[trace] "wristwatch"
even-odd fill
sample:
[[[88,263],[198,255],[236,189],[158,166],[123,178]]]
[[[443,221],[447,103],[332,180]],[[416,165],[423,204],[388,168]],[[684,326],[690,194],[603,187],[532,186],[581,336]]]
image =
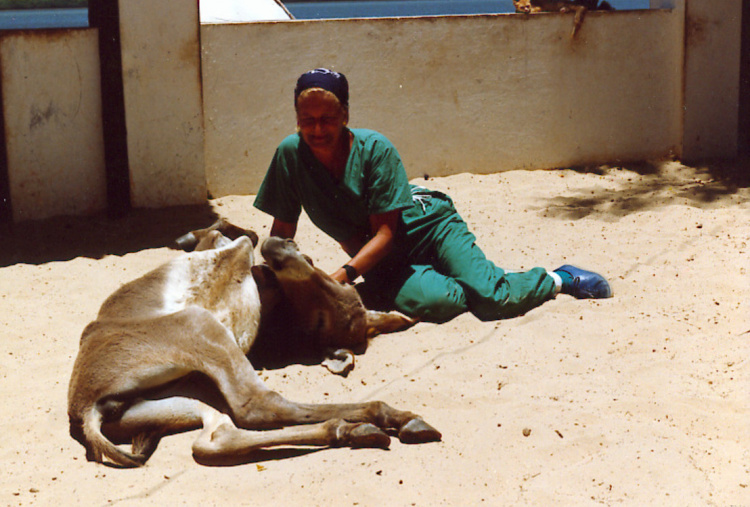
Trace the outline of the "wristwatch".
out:
[[[342,267],[345,271],[348,279],[349,284],[353,284],[355,279],[359,276],[359,274],[356,269],[352,266],[347,264]]]

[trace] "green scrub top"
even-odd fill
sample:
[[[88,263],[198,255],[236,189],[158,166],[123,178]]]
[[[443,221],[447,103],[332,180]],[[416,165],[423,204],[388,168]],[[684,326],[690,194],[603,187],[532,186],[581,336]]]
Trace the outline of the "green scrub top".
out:
[[[369,216],[396,210],[404,210],[414,206],[409,184],[403,164],[397,150],[386,137],[375,131],[364,129],[349,129],[353,136],[352,148],[341,180],[337,182],[316,158],[299,134],[290,135],[279,145],[253,205],[282,222],[297,223],[302,207],[315,225],[338,242],[343,242],[354,237],[371,237]]]

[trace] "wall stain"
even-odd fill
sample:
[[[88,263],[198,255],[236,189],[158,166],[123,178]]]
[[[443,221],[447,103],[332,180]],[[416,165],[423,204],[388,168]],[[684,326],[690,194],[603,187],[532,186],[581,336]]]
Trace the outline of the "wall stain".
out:
[[[686,45],[691,46],[699,45],[706,42],[707,36],[707,30],[708,20],[704,17],[687,15],[685,22],[685,37]]]
[[[35,105],[31,107],[31,112],[30,110],[31,117],[28,129],[33,130],[42,126],[50,121],[54,117],[58,114],[58,110],[51,101],[46,108],[42,109]]]

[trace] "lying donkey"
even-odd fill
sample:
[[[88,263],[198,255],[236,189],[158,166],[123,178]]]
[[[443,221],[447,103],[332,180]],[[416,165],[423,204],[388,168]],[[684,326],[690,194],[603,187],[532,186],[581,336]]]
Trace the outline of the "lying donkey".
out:
[[[184,254],[118,289],[104,302],[95,321],[84,329],[69,385],[68,408],[71,435],[86,447],[88,460],[104,462],[105,458],[120,466],[142,466],[151,455],[163,435],[203,427],[192,447],[196,460],[238,459],[260,448],[289,445],[372,447],[387,448],[391,439],[384,430],[395,430],[403,443],[420,443],[441,440],[441,434],[414,413],[397,410],[380,401],[350,404],[306,404],[289,401],[264,385],[246,356],[256,337],[261,317],[262,301],[274,291],[269,282],[269,268],[280,283],[300,283],[300,290],[309,290],[309,301],[321,303],[297,308],[312,313],[306,321],[321,323],[321,330],[336,322],[350,323],[350,331],[360,333],[362,318],[342,318],[321,309],[336,298],[336,291],[314,290],[307,280],[325,278],[300,254],[291,240],[268,239],[261,248],[269,261],[269,267],[254,266],[252,235],[238,234],[239,229],[223,222],[193,233],[196,252]],[[393,322],[379,314],[372,323],[363,308],[355,307],[356,312],[364,314],[365,337],[333,333],[323,339],[334,347],[365,339],[368,327],[378,332],[378,320],[385,331],[393,330]],[[131,442],[130,453],[113,442]]]

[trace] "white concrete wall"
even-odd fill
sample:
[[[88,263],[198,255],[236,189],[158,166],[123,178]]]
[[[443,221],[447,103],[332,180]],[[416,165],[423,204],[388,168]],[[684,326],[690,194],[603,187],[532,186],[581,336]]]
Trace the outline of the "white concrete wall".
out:
[[[204,25],[201,30],[206,128],[206,174],[211,195],[255,193],[279,140],[295,130],[292,90],[299,73],[322,65],[346,73],[351,85],[351,126],[380,130],[395,143],[405,161],[410,176],[474,172],[485,173],[521,168],[548,168],[598,162],[646,159],[680,152],[682,119],[682,17],[678,11],[655,10],[589,14],[576,41],[569,40],[573,17],[561,14],[476,16],[403,19],[303,21],[241,25]]]
[[[203,119],[201,95],[198,0],[129,0],[120,4],[120,13],[123,77],[131,187],[131,201],[134,207],[157,207],[203,203],[206,199],[203,147]]]
[[[5,32],[0,37],[0,67],[11,201],[14,221],[41,219],[57,215],[90,214],[106,208],[106,187],[102,130],[98,45],[96,30],[47,31]]]
[[[742,2],[738,0],[687,0],[685,28],[685,107],[683,153],[684,159],[698,159],[716,157],[734,157],[737,152],[737,137],[739,102],[741,34]]]

